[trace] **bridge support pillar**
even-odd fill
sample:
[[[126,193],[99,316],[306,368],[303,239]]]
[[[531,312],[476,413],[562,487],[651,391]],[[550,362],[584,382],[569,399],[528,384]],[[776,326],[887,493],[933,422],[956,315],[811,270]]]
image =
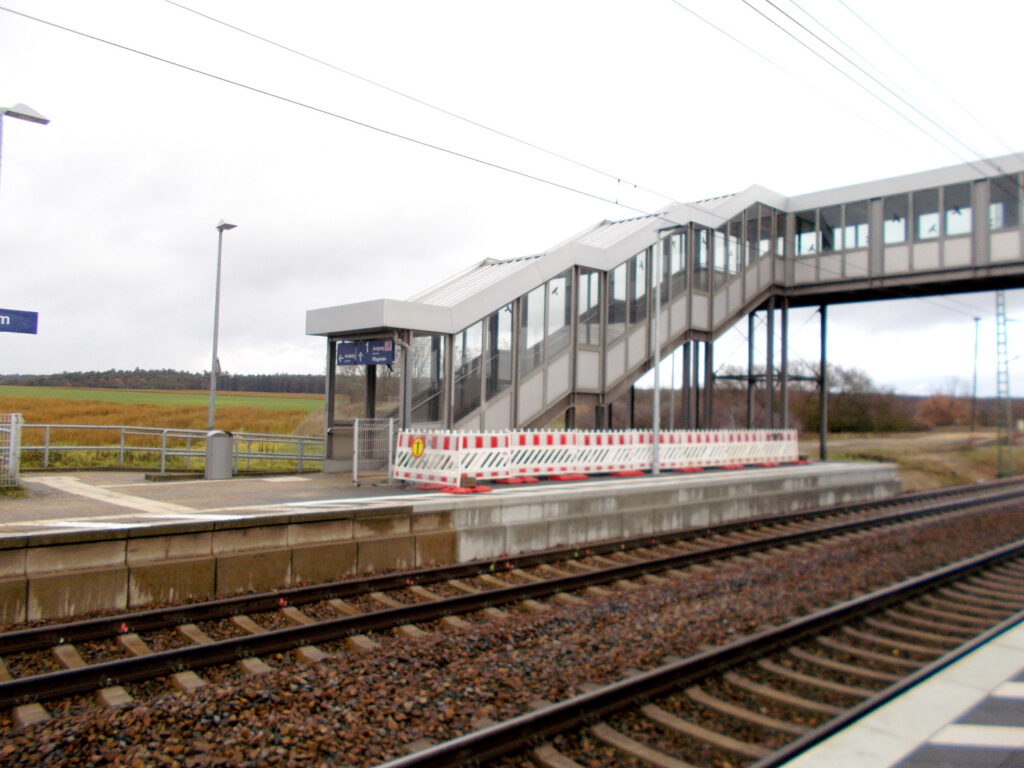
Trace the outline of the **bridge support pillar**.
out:
[[[820,427],[819,442],[820,459],[823,461],[827,459],[828,396],[827,363],[827,348],[826,344],[827,330],[827,306],[822,304],[819,308],[820,316],[820,354],[819,401],[819,419]]]
[[[788,391],[788,320],[789,304],[788,297],[783,297],[781,309],[781,341],[780,402],[781,419],[780,423],[781,429],[788,429],[788,410],[789,406]]]
[[[775,301],[774,296],[770,296],[768,300],[766,316],[767,331],[766,346],[766,369],[765,373],[766,391],[766,422],[769,429],[775,429],[774,364],[774,335]]]

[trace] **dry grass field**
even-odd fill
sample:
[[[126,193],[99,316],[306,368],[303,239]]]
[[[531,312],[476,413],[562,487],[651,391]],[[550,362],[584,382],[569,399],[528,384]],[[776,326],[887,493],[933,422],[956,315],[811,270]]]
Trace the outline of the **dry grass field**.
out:
[[[207,392],[132,390],[92,390],[72,388],[22,387],[0,386],[0,412],[20,412],[28,424],[119,425],[184,429],[206,429],[208,397]],[[310,429],[322,431],[323,396],[306,395],[267,395],[252,393],[217,393],[216,427],[224,430],[279,434],[313,434]],[[33,434],[30,430],[25,433],[27,441]]]
[[[950,428],[918,433],[872,435],[868,434],[842,434],[829,436],[829,460],[883,461],[897,463],[905,491],[923,490],[949,485],[969,483],[997,478],[997,455],[996,434],[994,430],[980,430],[974,433],[962,428]],[[812,458],[818,458],[818,441],[816,436],[804,435],[800,442],[800,452]],[[1013,453],[1016,474],[1024,473],[1024,446],[1016,446]]]
[[[28,424],[120,425],[204,430],[206,425],[208,393],[187,391],[114,390],[0,386],[0,413],[20,412]],[[991,479],[997,476],[996,431],[988,429],[971,433],[963,428],[942,428],[924,432],[877,434],[836,434],[829,437],[829,460],[882,461],[897,463],[906,492]],[[323,433],[323,397],[312,395],[267,395],[251,393],[218,393],[216,427],[235,432],[317,436]],[[58,439],[66,444],[86,445],[117,441],[117,432],[73,431],[62,430]],[[818,436],[805,433],[800,442],[800,454],[818,458]],[[23,435],[25,445],[39,445],[43,436],[36,430],[26,430]],[[1016,473],[1024,473],[1024,445],[1014,451]]]

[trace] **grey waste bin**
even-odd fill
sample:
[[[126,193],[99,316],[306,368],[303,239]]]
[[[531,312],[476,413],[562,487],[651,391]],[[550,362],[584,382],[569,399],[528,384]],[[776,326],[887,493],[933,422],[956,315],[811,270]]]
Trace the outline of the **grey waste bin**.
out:
[[[207,433],[205,453],[205,479],[210,480],[230,479],[233,475],[233,437],[231,433],[220,430],[212,430]]]

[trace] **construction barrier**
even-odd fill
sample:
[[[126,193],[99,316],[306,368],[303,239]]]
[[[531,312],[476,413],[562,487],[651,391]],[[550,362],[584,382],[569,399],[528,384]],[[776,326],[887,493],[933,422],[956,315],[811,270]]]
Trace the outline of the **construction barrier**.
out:
[[[511,442],[515,433],[502,432],[500,433],[463,433],[460,438],[459,449],[460,476],[470,477],[481,480],[492,480],[507,479],[510,475],[509,451]]]
[[[483,432],[422,432],[404,431],[399,434],[393,476],[398,480],[458,487],[465,479],[503,481],[542,476],[563,476],[602,474],[630,474],[650,471],[654,463],[654,436],[652,431],[539,431]],[[658,463],[661,470],[693,471],[705,468],[775,465],[799,460],[796,430],[711,430],[705,431],[663,431],[659,433]]]
[[[577,473],[577,433],[568,431],[529,431],[512,433],[509,461],[510,477],[531,477]]]
[[[400,480],[414,482],[458,486],[460,479],[460,454],[458,448],[462,438],[460,433],[444,431],[418,432],[401,431],[398,436],[395,459],[393,466],[393,478]]]
[[[578,433],[576,438],[577,458],[577,473],[592,474],[631,471],[637,468],[635,449],[636,432],[626,431],[613,432],[593,431],[583,431]]]

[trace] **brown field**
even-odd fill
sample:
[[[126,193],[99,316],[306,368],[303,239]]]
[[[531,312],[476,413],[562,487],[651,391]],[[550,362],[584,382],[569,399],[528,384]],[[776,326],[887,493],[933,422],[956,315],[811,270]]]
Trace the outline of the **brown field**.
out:
[[[829,436],[829,460],[883,461],[897,463],[905,491],[925,490],[948,485],[965,484],[997,478],[998,454],[995,430],[980,430],[974,433],[962,428],[949,428],[920,433],[910,433],[875,435],[869,434],[842,434]],[[818,442],[816,437],[804,434],[800,442],[800,453],[813,458],[818,458]],[[1013,452],[1015,475],[1024,472],[1024,447],[1016,446]]]

